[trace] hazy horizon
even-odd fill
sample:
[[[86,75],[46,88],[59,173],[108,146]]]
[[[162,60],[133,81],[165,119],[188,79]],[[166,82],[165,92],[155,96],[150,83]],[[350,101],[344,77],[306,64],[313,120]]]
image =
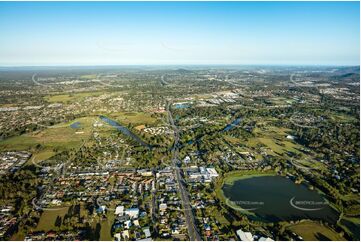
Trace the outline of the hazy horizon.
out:
[[[359,2],[0,2],[0,30],[2,34],[0,41],[0,66],[93,66],[126,65],[274,65],[337,66],[359,66],[360,43]]]
[[[79,64],[79,65],[73,64],[75,65],[0,65],[0,68],[4,69],[9,68],[65,68],[70,67],[74,68],[79,67],[79,68],[100,67],[180,67],[178,68],[187,67],[322,67],[326,67],[324,68],[331,67],[360,67],[360,64],[350,65],[346,65],[316,64],[110,64],[88,65],[83,65]]]

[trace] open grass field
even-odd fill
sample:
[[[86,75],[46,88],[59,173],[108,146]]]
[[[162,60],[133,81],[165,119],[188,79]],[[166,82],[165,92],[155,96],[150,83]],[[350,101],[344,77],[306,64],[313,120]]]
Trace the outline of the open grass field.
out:
[[[323,163],[315,161],[312,154],[307,154],[301,150],[305,148],[304,147],[291,139],[287,139],[287,135],[290,135],[291,130],[286,128],[282,128],[270,125],[265,127],[257,127],[254,131],[255,137],[249,139],[246,143],[248,147],[252,147],[263,146],[268,148],[267,153],[275,156],[277,155],[291,157],[286,153],[291,152],[301,156],[295,160],[294,159],[294,163],[298,164],[303,167],[321,170],[328,169]],[[267,124],[267,122],[264,123]]]
[[[272,97],[274,98],[270,98],[270,102],[271,101],[273,105],[284,105],[295,102],[293,99],[289,99],[284,97]]]
[[[282,155],[286,152],[301,153],[298,149],[302,148],[302,146],[286,138],[290,131],[289,129],[276,127],[277,126],[269,126],[265,127],[255,128],[254,131],[255,137],[251,138],[247,141],[247,147],[256,147],[261,145],[266,147],[270,149],[270,154],[275,155],[276,153]]]
[[[91,133],[92,124],[94,117],[83,117],[85,118],[80,118],[68,123],[51,126],[43,130],[10,138],[0,142],[0,149],[5,150],[29,150],[34,149],[37,145],[41,145],[43,150],[47,150],[47,152],[41,153],[39,158],[49,155],[49,153],[52,149],[65,150],[71,148],[75,148],[79,146],[82,142],[84,140],[88,139]],[[69,126],[75,122],[80,122],[80,128],[72,128]]]
[[[128,125],[126,124],[131,124],[135,126],[144,125],[151,125],[156,123],[157,121],[157,119],[152,117],[150,113],[137,112],[119,112],[121,113],[116,113],[111,115],[111,118],[113,118],[117,121],[123,124]]]
[[[102,92],[82,92],[80,93],[62,94],[49,95],[44,97],[45,100],[52,103],[65,103],[67,102],[79,100],[86,97],[95,96],[95,97],[100,95],[104,93]]]
[[[288,229],[300,236],[305,240],[311,241],[318,240],[327,240],[338,241],[347,240],[341,236],[336,232],[330,228],[325,225],[321,225],[320,223],[312,221],[303,221],[303,222],[293,225],[289,226]]]
[[[230,172],[224,175],[223,184],[226,184],[231,185],[236,181],[242,179],[246,179],[254,177],[265,176],[273,176],[277,174],[273,171],[262,172],[260,171],[247,170],[245,171],[238,171]]]
[[[0,142],[0,151],[15,150],[24,150],[32,152],[32,156],[25,165],[30,165],[39,163],[50,158],[60,151],[79,148],[80,146],[90,138],[93,129],[93,122],[101,120],[97,117],[90,116],[76,119],[70,122],[54,125],[43,130],[9,138]],[[96,131],[102,136],[108,137],[112,132],[116,132],[110,126],[104,125],[104,126],[96,128]],[[75,129],[73,123],[77,124]]]
[[[354,240],[360,240],[360,218],[358,217],[351,217],[343,216],[339,224]]]
[[[230,223],[222,214],[216,207],[212,207],[211,211],[210,209],[210,214],[216,218],[218,222],[224,225],[229,225]]]
[[[237,144],[239,144],[241,142],[240,139],[233,137],[229,135],[225,135],[224,138],[226,141],[234,145]]]
[[[326,171],[328,169],[326,165],[320,162],[318,162],[314,160],[308,158],[304,158],[302,159],[298,159],[293,161],[294,164],[298,164],[300,166],[305,167],[311,169],[317,170],[321,170]]]
[[[56,154],[53,150],[48,149],[44,149],[46,150],[43,150],[33,154],[33,155],[29,160],[27,163],[28,164],[38,163],[42,161],[46,160],[50,158]]]
[[[45,210],[42,214],[40,218],[39,222],[36,228],[36,231],[48,231],[54,229],[57,216],[59,216],[63,219],[65,215],[68,211],[69,207],[59,207],[59,209],[57,210]]]
[[[101,220],[100,240],[103,241],[110,241],[112,240],[111,231],[112,225],[114,221],[115,218],[114,211],[108,211],[107,215],[107,219],[102,221]]]
[[[79,78],[82,79],[93,79],[97,78],[97,75],[95,74],[90,74],[86,75],[83,75]]]
[[[25,234],[23,232],[19,232],[17,233],[16,233],[12,236],[10,240],[13,241],[24,241],[25,237]]]

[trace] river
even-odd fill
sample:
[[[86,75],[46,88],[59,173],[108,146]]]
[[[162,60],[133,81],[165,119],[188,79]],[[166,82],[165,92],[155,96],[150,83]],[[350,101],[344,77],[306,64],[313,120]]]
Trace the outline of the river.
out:
[[[240,118],[235,119],[232,123],[231,123],[226,126],[223,130],[223,131],[227,131],[232,129],[240,123],[242,119]]]
[[[150,149],[152,149],[152,146],[148,144],[141,140],[138,136],[133,133],[128,129],[115,121],[110,119],[102,115],[98,117],[103,121],[115,128],[122,133],[127,136],[139,143],[141,145]]]

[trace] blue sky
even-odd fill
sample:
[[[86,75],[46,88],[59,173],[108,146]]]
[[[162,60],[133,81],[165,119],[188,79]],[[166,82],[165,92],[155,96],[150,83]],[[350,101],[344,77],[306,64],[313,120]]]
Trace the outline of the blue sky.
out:
[[[360,39],[359,2],[101,2],[0,2],[0,65],[106,65],[129,64],[252,64],[355,65],[359,65]]]

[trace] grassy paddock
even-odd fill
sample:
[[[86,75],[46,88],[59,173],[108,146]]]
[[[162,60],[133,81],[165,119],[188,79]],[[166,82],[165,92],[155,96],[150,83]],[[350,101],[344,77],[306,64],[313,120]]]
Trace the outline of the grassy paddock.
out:
[[[45,150],[40,151],[37,153],[33,154],[33,155],[26,164],[32,165],[31,164],[40,162],[48,159],[55,155],[55,152],[49,149],[45,149]]]
[[[353,237],[354,240],[359,240],[360,236],[359,227],[360,229],[360,218],[358,217],[351,217],[343,216],[341,220],[340,221],[339,226],[343,228],[346,232],[348,234]]]
[[[236,181],[239,180],[247,179],[255,177],[266,176],[272,176],[276,175],[276,172],[272,171],[260,171],[252,170],[249,170],[245,171],[235,171],[227,173],[223,176],[222,188],[224,184],[231,185]]]
[[[12,137],[0,142],[0,150],[29,150],[34,149],[37,145],[41,145],[44,152],[39,155],[42,156],[50,156],[49,152],[45,153],[45,150],[53,150],[54,148],[60,150],[65,150],[78,147],[84,140],[88,139],[91,133],[92,125],[95,117],[82,117],[84,118],[79,118],[67,123],[58,124],[53,126],[48,127],[41,131],[37,131],[30,133],[18,136]],[[75,122],[80,122],[81,127],[78,129],[74,129],[69,126]]]
[[[54,103],[54,102],[56,103],[60,102],[64,103],[72,101],[76,101],[86,97],[97,96],[99,96],[105,92],[101,92],[99,91],[97,92],[85,92],[66,94],[57,94],[45,96],[44,99],[49,102]]]
[[[305,240],[312,241],[326,240],[337,241],[342,241],[347,240],[331,228],[318,222],[312,221],[310,221],[306,220],[308,221],[303,221],[294,225],[291,225],[286,228],[300,236]]]
[[[107,215],[107,219],[100,222],[101,226],[100,235],[100,240],[103,241],[111,241],[113,237],[111,236],[111,232],[113,221],[114,223],[115,216],[113,211],[108,211]]]
[[[157,119],[152,117],[150,113],[136,112],[118,112],[120,113],[115,113],[111,115],[111,118],[114,119],[119,122],[126,125],[131,124],[135,126],[142,125],[146,124],[151,125],[155,124],[157,121]]]
[[[45,210],[42,214],[40,218],[39,222],[37,226],[36,231],[49,231],[55,229],[55,223],[57,216],[59,216],[63,219],[65,215],[68,211],[69,207],[59,207],[59,209],[57,210]]]

